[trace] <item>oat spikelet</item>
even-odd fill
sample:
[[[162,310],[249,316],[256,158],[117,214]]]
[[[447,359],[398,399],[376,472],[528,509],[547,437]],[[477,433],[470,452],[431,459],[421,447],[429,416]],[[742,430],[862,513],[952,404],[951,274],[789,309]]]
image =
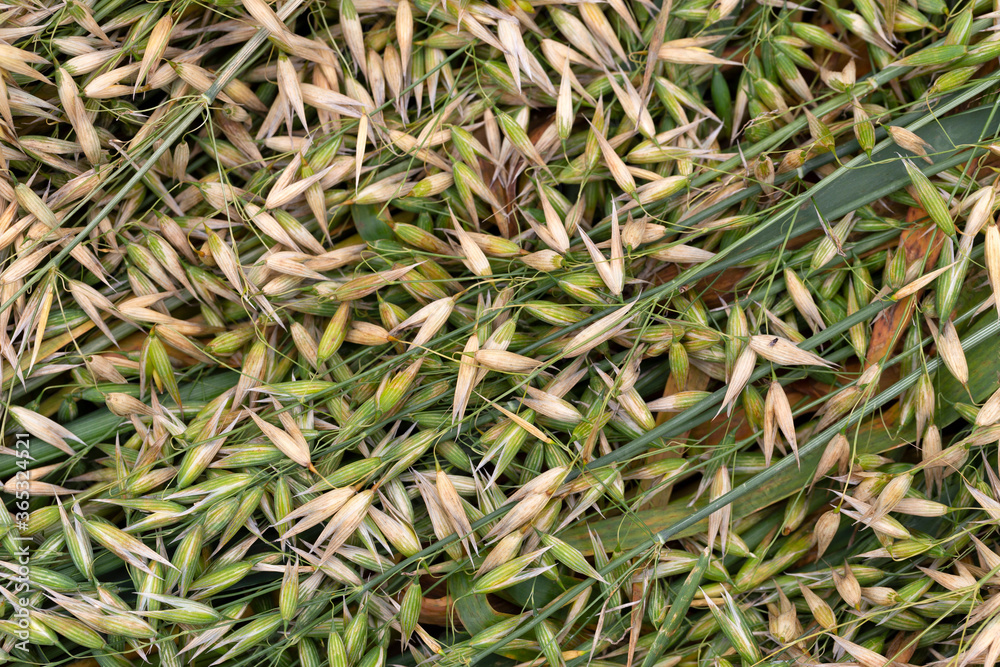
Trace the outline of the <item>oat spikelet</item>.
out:
[[[279,520],[278,525],[293,522],[302,519],[280,536],[282,540],[286,540],[324,521],[334,515],[349,499],[355,495],[355,491],[350,488],[338,488],[327,492],[305,503],[294,509]]]
[[[869,513],[865,515],[872,521],[877,521],[885,516],[896,507],[905,496],[911,485],[912,481],[912,475],[908,474],[902,474],[893,478],[885,487],[879,495]]]
[[[919,156],[929,164],[933,164],[932,160],[927,154],[927,148],[933,148],[930,144],[920,137],[911,131],[900,126],[892,125],[888,125],[886,128],[893,142],[897,144],[898,146]]]
[[[788,292],[796,308],[805,319],[814,333],[826,329],[818,307],[815,302],[811,293],[805,284],[792,269],[785,269],[784,275]]]
[[[572,358],[585,354],[595,347],[617,335],[631,321],[630,311],[638,303],[637,299],[624,306],[616,309],[583,329],[579,332],[563,346],[563,353],[565,357]]]
[[[279,54],[277,66],[279,88],[300,121],[303,128],[308,129],[302,93],[298,76],[292,63],[285,54]]]
[[[446,473],[438,469],[436,475],[436,488],[441,503],[453,525],[456,532],[460,537],[466,548],[466,552],[470,557],[474,554],[478,554],[478,549],[473,531],[459,495],[453,483]]]
[[[583,227],[579,228],[580,237],[587,249],[595,268],[610,292],[616,296],[621,295],[624,284],[623,254],[618,223],[615,215],[612,224],[612,256],[610,260],[605,257],[589,237]]]
[[[460,358],[458,371],[455,384],[452,412],[452,423],[462,423],[465,411],[474,389],[479,370],[474,362],[479,348],[478,334],[473,333],[467,342]]]
[[[101,161],[102,152],[98,135],[81,99],[75,82],[65,69],[60,67],[56,69],[56,80],[58,93],[61,104],[73,128],[79,142],[88,160],[93,165],[98,165]]]
[[[673,244],[666,246],[654,247],[650,253],[651,257],[659,261],[686,264],[693,264],[706,262],[715,257],[715,253],[692,246],[681,244]]]
[[[817,355],[801,349],[791,341],[780,336],[772,335],[755,335],[750,337],[749,345],[757,354],[771,362],[784,365],[816,365],[830,368],[836,366]]]
[[[285,36],[288,32],[285,25],[275,12],[270,7],[265,0],[242,0],[244,6],[257,22],[269,32],[273,35],[280,38]]]
[[[492,275],[492,271],[488,259],[482,250],[469,234],[462,228],[453,212],[451,213],[455,234],[458,238],[462,253],[464,256],[463,262],[474,274],[484,277],[488,277]]]
[[[720,537],[720,546],[722,553],[726,553],[732,509],[731,503],[714,512],[709,516],[708,529],[708,548],[712,550],[716,536]],[[732,484],[727,468],[724,464],[719,467],[714,476],[711,484],[710,495],[711,500],[716,500],[732,490]]]
[[[500,21],[497,27],[499,41],[504,47],[503,54],[513,79],[516,90],[521,93],[521,76],[522,64],[521,51],[525,49],[519,28],[514,21]]]
[[[916,293],[938,278],[939,276],[953,267],[954,263],[948,265],[934,270],[908,283],[892,294],[891,299],[895,301],[899,301]]]
[[[435,301],[420,309],[389,332],[389,336],[394,336],[401,330],[411,326],[421,325],[411,344],[414,348],[423,346],[433,339],[445,324],[454,309],[455,301],[451,296]]]
[[[890,660],[878,653],[833,634],[830,635],[834,642],[858,661],[862,667],[899,667],[898,663]],[[859,593],[859,602],[860,600],[860,591]]]
[[[793,414],[788,400],[783,388],[779,382],[773,381],[769,387],[765,402],[765,417],[764,428],[765,450],[765,465],[769,465],[770,458],[775,442],[777,430],[780,428],[782,434],[794,453],[797,463],[800,463],[798,453]]]
[[[530,521],[534,520],[549,501],[555,489],[559,487],[565,478],[568,471],[565,467],[560,466],[549,470],[533,479],[521,487],[508,499],[508,503],[516,503],[504,517],[490,530],[485,539],[500,538],[515,530]]]
[[[399,46],[400,55],[400,59],[404,69],[404,77],[408,81],[410,76],[412,55],[414,28],[412,9],[409,0],[400,0],[396,8],[395,22],[396,34]]]
[[[374,497],[374,491],[369,488],[354,495],[335,515],[317,541],[318,545],[326,539],[325,550],[321,557],[321,562],[328,562],[342,545],[356,532],[366,517]]]
[[[244,282],[238,258],[233,248],[229,245],[217,234],[213,231],[208,232],[208,248],[213,258],[231,286],[238,292],[242,292]]]
[[[928,326],[937,345],[938,352],[949,371],[964,387],[968,388],[969,376],[968,367],[963,348],[954,326],[951,320],[944,321],[940,332],[931,320],[927,319]]]
[[[523,533],[516,531],[510,533],[498,541],[483,561],[477,573],[480,576],[488,572],[513,559],[520,550],[522,542]]]
[[[977,197],[968,215],[966,226],[963,231],[963,236],[972,241],[984,226],[992,221],[992,215],[996,199],[996,191],[992,188],[983,188],[969,196],[963,203],[963,209],[967,204],[968,200],[973,197]]]
[[[592,132],[599,145],[601,153],[607,166],[610,171],[613,178],[621,190],[630,196],[636,191],[637,187],[634,178],[622,159],[611,145],[602,132],[592,125]]]
[[[8,410],[17,422],[30,434],[72,456],[76,453],[65,440],[72,440],[85,445],[84,441],[65,427],[38,413],[20,406],[10,406]]]
[[[299,465],[313,470],[308,445],[298,428],[286,413],[280,413],[287,418],[281,420],[287,430],[291,425],[292,431],[283,430],[263,420],[254,413],[248,411],[252,419],[270,441],[287,456]]]
[[[981,427],[990,426],[1000,421],[1000,388],[989,397],[978,411],[975,421],[976,425]]]
[[[92,321],[113,344],[117,344],[117,340],[100,313],[99,309],[109,313],[114,313],[113,304],[97,290],[90,286],[78,281],[72,280],[68,282],[69,291],[74,300]]]
[[[1000,232],[996,224],[991,223],[986,227],[985,244],[985,258],[989,282],[992,290],[993,301],[999,316],[1000,314]]]
[[[844,601],[853,608],[857,608],[861,601],[861,594],[860,585],[850,566],[844,562],[843,570],[843,574],[837,569],[832,568],[830,571],[833,578],[836,590]]]
[[[735,362],[723,401],[717,413],[721,414],[724,409],[730,415],[734,403],[748,382],[756,364],[757,355],[753,348],[748,345],[743,349]]]
[[[127,563],[136,567],[143,571],[151,574],[151,571],[143,559],[155,561],[168,567],[176,569],[174,565],[136,538],[124,532],[111,524],[88,520],[82,520],[83,525],[90,537],[112,552]]]
[[[572,73],[569,68],[569,59],[564,59],[559,89],[556,106],[556,114],[557,132],[560,138],[564,141],[570,137],[575,119],[571,82]]]
[[[357,128],[357,136],[355,152],[355,189],[359,188],[361,173],[364,161],[365,153],[365,147],[368,139],[369,117],[366,113],[359,116]]]
[[[621,61],[627,61],[628,57],[618,39],[612,26],[597,4],[591,3],[580,3],[578,7],[583,21],[590,29],[590,33],[606,45],[611,48]]]
[[[534,370],[543,362],[508,351],[491,349],[481,349],[475,353],[475,361],[487,369],[510,373],[526,373]]]
[[[850,444],[846,437],[842,433],[838,433],[830,440],[821,456],[810,485],[810,489],[825,475],[835,466],[843,467],[850,455]]]
[[[816,523],[815,534],[817,545],[817,558],[820,558],[832,542],[839,528],[840,520],[840,512],[835,509],[833,509],[820,516]]]
[[[521,403],[540,414],[555,420],[572,424],[582,421],[583,417],[577,409],[570,403],[555,395],[535,388],[530,385],[523,387],[531,398],[520,398]]]
[[[156,70],[169,43],[174,24],[172,15],[168,14],[159,19],[153,28],[148,39],[146,48],[143,53],[141,64],[135,83],[135,90],[140,89],[148,74]]]
[[[543,187],[539,187],[538,190],[539,199],[541,203],[546,225],[546,229],[551,243],[546,242],[552,249],[560,253],[564,253],[568,251],[570,246],[570,240],[564,223],[552,205]]]
[[[799,588],[814,618],[820,626],[827,630],[833,630],[836,626],[836,617],[832,609],[827,602],[820,597],[801,582],[798,583]]]
[[[942,452],[942,441],[939,429],[935,424],[929,424],[925,430],[923,438],[919,444],[922,462],[929,463],[939,460]],[[944,471],[938,466],[932,465],[924,469],[924,473],[928,494],[936,485],[939,491],[943,483]]]

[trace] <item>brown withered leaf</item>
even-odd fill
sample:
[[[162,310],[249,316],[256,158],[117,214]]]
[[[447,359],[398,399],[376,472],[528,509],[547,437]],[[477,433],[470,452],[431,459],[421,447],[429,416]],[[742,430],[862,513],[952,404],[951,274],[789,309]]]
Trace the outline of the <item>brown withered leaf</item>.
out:
[[[910,325],[916,303],[922,292],[919,292],[893,305],[876,318],[872,327],[871,336],[865,362],[865,369],[891,355],[896,345],[902,338]],[[902,233],[899,242],[898,249],[906,253],[907,265],[925,256],[926,260],[925,266],[934,268],[944,239],[943,235],[933,233],[936,228],[932,222],[918,226],[913,226]],[[922,209],[910,208],[907,214],[907,222],[912,223],[927,216]]]

